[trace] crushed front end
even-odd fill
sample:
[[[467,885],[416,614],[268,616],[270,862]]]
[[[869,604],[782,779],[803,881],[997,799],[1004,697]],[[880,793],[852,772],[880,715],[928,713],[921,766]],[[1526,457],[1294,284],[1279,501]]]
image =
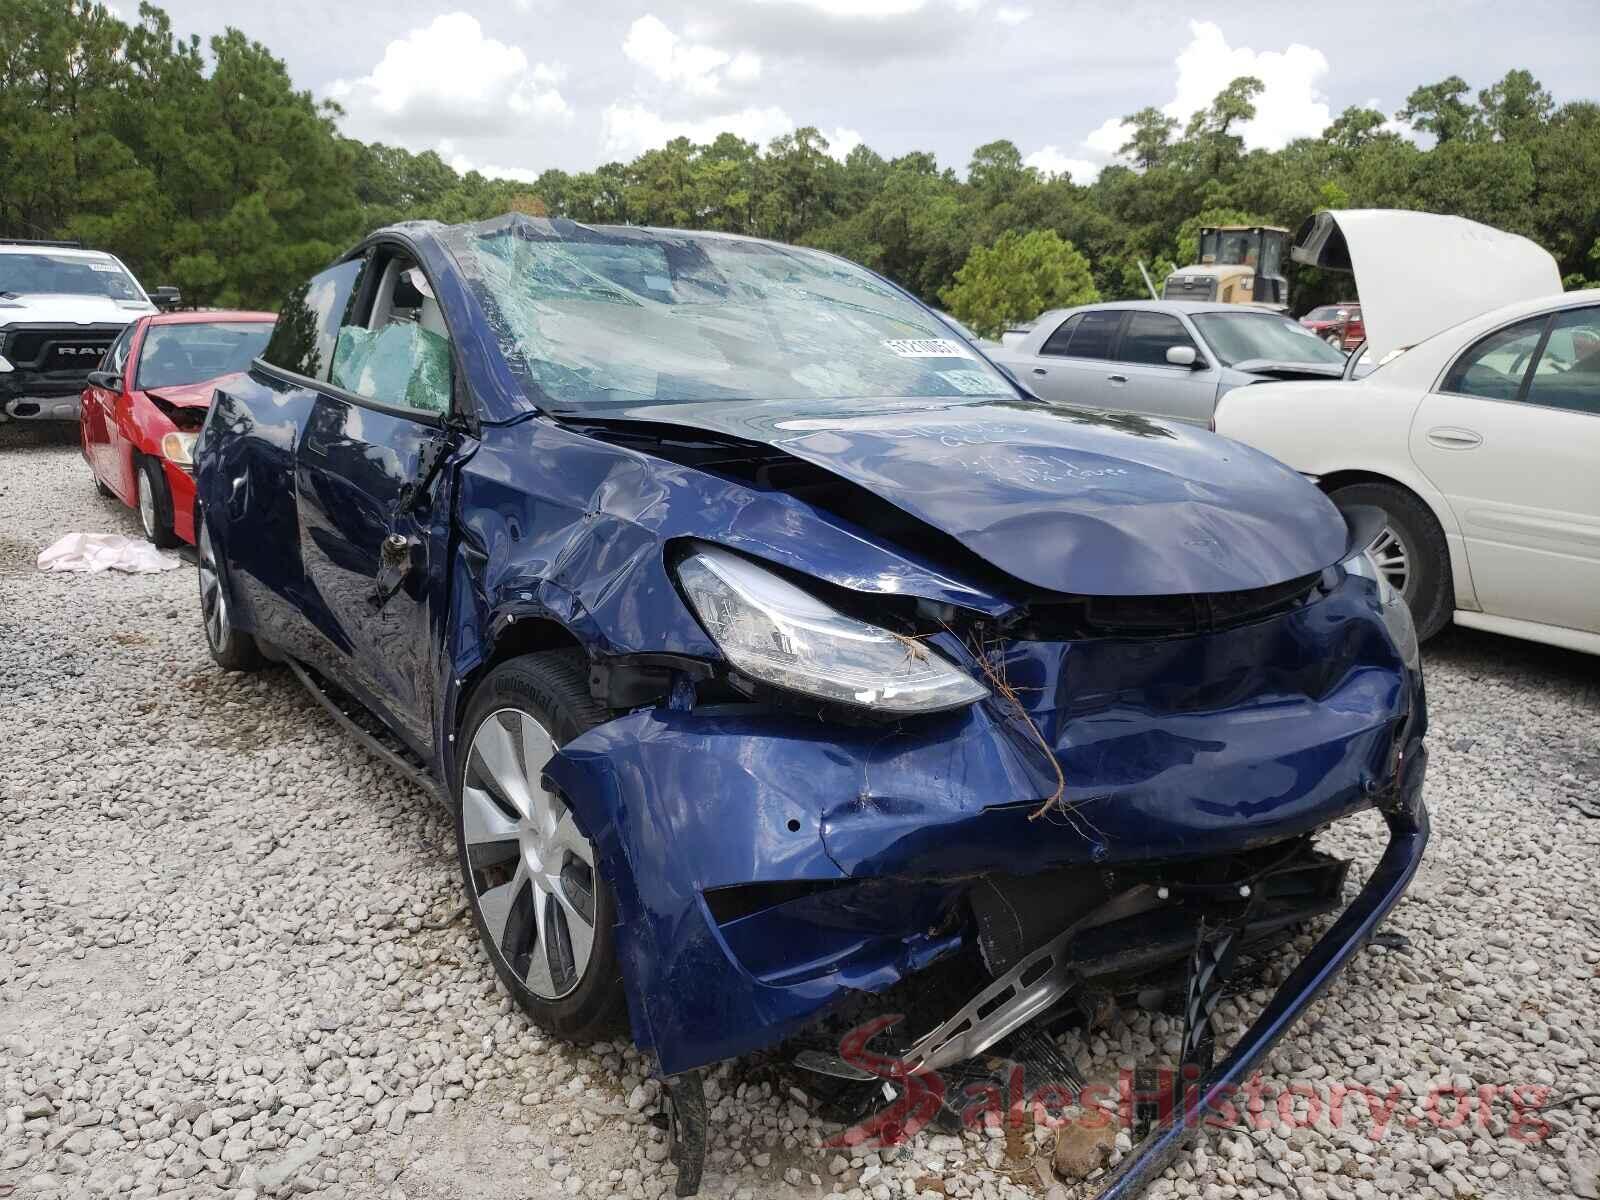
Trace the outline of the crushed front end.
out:
[[[1396,830],[1411,868],[1421,851],[1424,706],[1420,675],[1405,664],[1374,610],[1371,581],[1334,568],[1292,585],[1225,597],[1146,598],[1037,607],[967,637],[946,628],[925,643],[997,686],[988,700],[954,712],[895,723],[851,723],[750,703],[706,702],[686,683],[669,702],[621,717],[568,744],[546,770],[554,787],[598,805],[603,854],[614,859],[621,940],[635,1034],[669,1076],[769,1045],[800,1031],[850,995],[881,990],[947,956],[972,953],[999,982],[1051,942],[1059,981],[1049,1001],[1092,979],[1128,978],[1188,954],[1199,923],[1254,897],[1243,926],[1252,940],[1342,906],[1343,864],[1315,853],[1309,839],[1327,824],[1377,806]],[[1039,1012],[1038,995],[994,1003],[979,1031],[954,1029],[927,1066],[993,1042],[1004,1019]],[[1362,938],[1399,892],[1360,919]]]

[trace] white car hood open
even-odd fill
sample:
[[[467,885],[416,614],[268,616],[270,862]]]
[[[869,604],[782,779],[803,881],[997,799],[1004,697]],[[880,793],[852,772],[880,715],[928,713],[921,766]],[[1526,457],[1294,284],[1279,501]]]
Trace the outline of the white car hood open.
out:
[[[1354,273],[1368,343],[1375,362],[1396,349],[1406,348],[1470,317],[1517,301],[1559,295],[1563,288],[1554,256],[1530,240],[1463,218],[1409,210],[1328,210],[1316,214],[1299,229],[1290,257],[1303,264]]]

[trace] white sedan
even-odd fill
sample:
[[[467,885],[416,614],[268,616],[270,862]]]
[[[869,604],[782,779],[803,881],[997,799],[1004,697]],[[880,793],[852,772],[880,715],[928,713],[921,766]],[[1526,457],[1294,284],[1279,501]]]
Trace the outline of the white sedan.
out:
[[[1467,222],[1418,214],[1328,213],[1342,229],[1337,256],[1355,264],[1373,356],[1385,364],[1355,382],[1258,385],[1229,392],[1216,411],[1217,431],[1268,452],[1319,482],[1341,508],[1365,504],[1382,508],[1388,522],[1372,548],[1391,584],[1408,599],[1420,636],[1427,637],[1449,622],[1600,654],[1600,290],[1562,294],[1553,259],[1530,242]],[[1527,297],[1434,332],[1427,328],[1473,300],[1456,293],[1443,303],[1429,289],[1450,290],[1464,273],[1488,294],[1523,294]],[[1444,276],[1392,261],[1435,252],[1456,258]],[[1374,299],[1388,277],[1410,295],[1391,295],[1387,323]],[[1419,219],[1449,223],[1418,245]],[[1328,265],[1313,249],[1301,260]]]

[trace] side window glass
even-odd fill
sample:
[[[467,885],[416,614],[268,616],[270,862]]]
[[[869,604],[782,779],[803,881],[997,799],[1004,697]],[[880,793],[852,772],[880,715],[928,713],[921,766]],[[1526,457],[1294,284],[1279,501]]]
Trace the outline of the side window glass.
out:
[[[1600,415],[1600,307],[1569,310],[1555,316],[1548,339],[1530,381],[1526,399],[1530,403]]]
[[[1061,323],[1058,327],[1046,340],[1041,347],[1040,355],[1063,356],[1067,354],[1067,348],[1074,330],[1081,321],[1083,314],[1074,314]]]
[[[1170,347],[1195,345],[1179,319],[1167,314],[1137,311],[1131,313],[1118,352],[1119,360],[1135,364],[1167,366],[1166,352]]]
[[[1073,357],[1104,359],[1111,359],[1115,337],[1124,313],[1119,310],[1087,312],[1074,333],[1067,353]]]
[[[1441,387],[1442,391],[1499,400],[1515,400],[1549,318],[1542,314],[1488,334],[1462,354],[1449,370]]]
[[[452,386],[452,369],[449,337],[440,308],[422,271],[400,260],[390,259],[380,278],[369,321],[365,325],[348,324],[339,329],[330,380],[334,385],[381,404],[439,416],[449,411]]]
[[[338,332],[366,261],[357,259],[341,263],[317,275],[289,295],[282,303],[273,333],[260,357],[269,364],[312,379],[327,380]]]
[[[132,341],[135,334],[136,322],[128,325],[108,349],[104,368],[115,374],[121,375],[124,371]]]

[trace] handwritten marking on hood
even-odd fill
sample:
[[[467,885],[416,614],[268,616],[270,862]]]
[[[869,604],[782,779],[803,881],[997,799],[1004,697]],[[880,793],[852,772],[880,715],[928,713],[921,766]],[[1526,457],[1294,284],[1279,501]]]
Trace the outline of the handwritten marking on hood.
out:
[[[1018,482],[1038,487],[1130,475],[1129,469],[1121,466],[1084,467],[1061,455],[1049,454],[1012,453],[1007,455],[986,454],[957,460],[957,465],[970,473],[1008,482]]]

